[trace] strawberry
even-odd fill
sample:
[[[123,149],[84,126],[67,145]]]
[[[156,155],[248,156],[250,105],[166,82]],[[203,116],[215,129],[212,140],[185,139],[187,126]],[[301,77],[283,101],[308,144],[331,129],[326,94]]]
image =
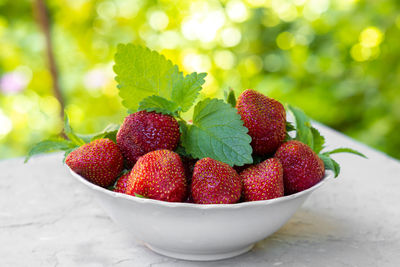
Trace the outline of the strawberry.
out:
[[[127,172],[118,179],[116,184],[113,190],[114,192],[125,193],[129,182],[130,172]]]
[[[276,198],[284,196],[283,172],[282,165],[278,158],[270,158],[258,164],[249,167],[240,173],[242,179],[243,185],[243,195],[245,201],[251,201],[264,200]]]
[[[103,187],[107,187],[113,184],[116,179],[123,169],[123,157],[117,145],[112,140],[105,138],[97,139],[87,144],[85,144],[70,153],[66,158],[66,164],[76,173],[82,176],[92,183]]]
[[[191,195],[194,202],[201,204],[229,204],[238,202],[241,196],[242,184],[240,177],[234,169],[227,164],[210,158],[202,158],[195,165],[192,179],[191,190]]]
[[[261,155],[274,153],[284,140],[286,136],[286,113],[282,104],[277,101],[251,89],[246,89],[238,98],[236,107],[240,115],[245,127],[250,131],[248,133],[252,139],[251,145],[255,154]]]
[[[187,193],[187,189],[184,166],[183,165],[180,156],[175,152],[168,150],[157,150],[148,153],[138,159],[131,172],[127,188],[127,193],[134,196],[135,193],[148,198],[172,202],[182,202],[186,199]]]
[[[133,166],[140,156],[155,150],[162,149],[175,150],[178,144],[180,136],[179,125],[177,121],[172,117],[168,115],[160,114],[154,112],[140,111],[135,113],[131,114],[126,117],[117,134],[117,143],[126,160],[127,165],[129,168]]]
[[[320,181],[323,177],[325,172],[324,163],[312,149],[308,145],[296,140],[291,140],[281,145],[275,154],[275,157],[281,161],[283,168],[284,186],[286,195],[302,191],[311,187]]]

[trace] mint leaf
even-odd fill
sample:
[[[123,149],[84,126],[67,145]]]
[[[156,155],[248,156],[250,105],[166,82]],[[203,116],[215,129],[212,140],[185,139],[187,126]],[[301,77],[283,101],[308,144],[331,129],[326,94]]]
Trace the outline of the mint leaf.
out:
[[[204,79],[208,73],[198,73],[194,72],[184,77],[181,72],[180,75],[173,76],[177,79],[173,81],[173,84],[171,96],[171,100],[176,103],[178,103],[181,108],[182,112],[185,112],[189,110],[195,101],[205,81]]]
[[[115,79],[118,83],[119,94],[122,99],[122,104],[131,111],[136,111],[139,103],[143,98],[153,95],[157,95],[168,99],[171,94],[173,83],[180,74],[177,66],[163,56],[156,52],[140,46],[136,46],[132,44],[118,44],[115,56],[115,64],[113,68],[116,75]]]
[[[26,157],[24,161],[24,163],[28,162],[31,157],[37,154],[38,154],[55,151],[59,150],[63,150],[66,151],[72,148],[77,147],[73,142],[62,139],[51,139],[49,140],[45,140],[40,142],[33,146]]]
[[[178,145],[178,146],[175,151],[175,152],[181,156],[189,158],[191,157],[191,155],[187,153],[185,149],[182,145]]]
[[[81,139],[86,143],[89,143],[91,140],[95,135],[96,134],[76,134],[77,137]]]
[[[331,159],[334,167],[334,170],[333,170],[335,174],[335,178],[339,175],[340,171],[340,166],[335,160]]]
[[[325,169],[328,170],[333,170],[334,172],[335,178],[339,175],[340,171],[340,167],[338,163],[334,160],[329,157],[330,156],[322,155],[318,155],[324,163]]]
[[[229,88],[228,92],[226,91],[224,92],[225,96],[225,101],[233,107],[235,108],[236,106],[236,99],[234,91],[232,88]]]
[[[296,127],[290,122],[286,121],[286,132],[295,131],[296,129]]]
[[[105,129],[98,133],[92,134],[82,135],[84,134],[75,134],[86,143],[90,143],[92,141],[97,140],[95,139],[106,138],[110,139],[115,142],[116,142],[116,135],[120,127],[120,125],[116,124],[110,124],[106,126]]]
[[[149,112],[156,111],[154,112],[170,115],[175,115],[179,108],[178,104],[177,104],[162,97],[154,95],[153,95],[143,99],[139,104],[139,106],[138,110],[145,110]]]
[[[148,198],[144,196],[137,193],[134,193],[134,196],[140,198]]]
[[[296,130],[296,127],[291,123],[287,121],[286,122],[286,136],[284,140],[284,142],[291,141],[289,140],[294,140],[294,139],[289,133]]]
[[[94,140],[103,138],[107,138],[111,140],[115,143],[116,143],[116,136],[118,131],[120,127],[120,125],[116,124],[109,124],[103,131],[93,136],[90,141],[94,141]]]
[[[247,134],[248,130],[243,125],[243,123],[235,108],[219,99],[205,99],[197,104],[194,109],[192,125],[187,125],[182,134],[181,140],[186,152],[190,154],[195,158],[202,158],[209,157],[226,163],[232,166],[234,165],[241,166],[248,163],[252,163],[252,149],[250,145],[251,137]]]
[[[311,126],[311,130],[313,138],[313,145],[312,150],[313,148],[314,152],[318,154],[324,147],[325,141],[325,139],[316,128],[312,127]]]
[[[67,113],[65,113],[64,116],[64,132],[66,136],[67,136],[69,140],[73,142],[75,145],[80,146],[86,143],[85,142],[85,141],[78,137],[73,131],[69,123],[69,119],[67,115]]]
[[[309,119],[305,114],[304,112],[297,108],[289,106],[288,104],[288,109],[291,111],[295,118],[296,122],[296,137],[295,139],[304,143],[308,145],[312,148],[314,147],[313,142],[313,135],[311,131],[311,124]]]
[[[350,153],[355,154],[362,157],[367,158],[365,155],[353,149],[349,148],[338,148],[331,151],[326,152],[322,153],[325,155],[329,155],[337,153]]]

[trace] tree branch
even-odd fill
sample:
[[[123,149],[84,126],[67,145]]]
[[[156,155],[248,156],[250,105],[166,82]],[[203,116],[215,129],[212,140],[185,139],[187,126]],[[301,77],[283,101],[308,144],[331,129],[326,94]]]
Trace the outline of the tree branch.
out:
[[[35,13],[37,22],[39,25],[45,37],[46,45],[46,51],[48,62],[49,69],[51,74],[53,86],[53,93],[57,100],[59,101],[61,109],[59,114],[62,121],[64,116],[64,111],[65,105],[59,81],[59,75],[57,66],[53,51],[53,47],[51,35],[51,24],[48,11],[46,5],[43,0],[37,0],[33,2],[33,9]]]

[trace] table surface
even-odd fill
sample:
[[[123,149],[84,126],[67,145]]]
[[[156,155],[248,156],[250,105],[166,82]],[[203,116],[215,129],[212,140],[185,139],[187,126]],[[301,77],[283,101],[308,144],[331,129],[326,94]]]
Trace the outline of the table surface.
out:
[[[23,159],[13,159],[0,161],[0,266],[400,266],[400,162],[319,124],[319,128],[327,140],[328,148],[345,146],[357,149],[368,156],[368,160],[348,154],[338,154],[333,157],[341,164],[342,170],[340,177],[332,180],[311,195],[301,208],[283,227],[270,237],[257,243],[251,251],[235,258],[213,262],[193,262],[173,259],[156,254],[145,247],[140,241],[132,240],[108,217],[92,198],[70,175],[62,163],[62,154],[58,153],[34,157],[28,164],[23,164]]]

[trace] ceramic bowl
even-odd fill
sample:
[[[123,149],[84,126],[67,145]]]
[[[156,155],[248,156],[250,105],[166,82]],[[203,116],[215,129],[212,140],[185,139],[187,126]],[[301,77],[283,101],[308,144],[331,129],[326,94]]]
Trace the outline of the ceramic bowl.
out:
[[[282,227],[313,191],[317,189],[333,176],[332,172],[327,171],[325,176],[319,183],[304,191],[291,195],[270,200],[238,203],[234,204],[219,204],[205,205],[186,203],[174,203],[136,197],[111,191],[95,185],[89,182],[79,175],[70,170],[72,175],[83,185],[94,194],[102,207],[115,222],[126,230],[152,250],[160,254],[179,259],[203,261],[224,259],[239,255],[250,250],[256,242],[264,239]]]

